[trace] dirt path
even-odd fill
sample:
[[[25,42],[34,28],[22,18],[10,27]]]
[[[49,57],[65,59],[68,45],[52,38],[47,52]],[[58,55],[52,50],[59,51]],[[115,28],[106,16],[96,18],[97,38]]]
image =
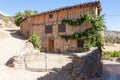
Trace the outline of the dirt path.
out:
[[[13,56],[18,52],[19,52],[22,47],[23,49],[23,47],[25,44],[26,40],[25,40],[21,37],[14,34],[14,32],[17,30],[15,29],[0,29],[0,80],[10,80],[8,79],[13,80],[37,80],[37,78],[46,74],[48,73],[46,72],[31,72],[23,70],[20,70],[9,68],[8,67],[4,65],[9,58]]]
[[[19,40],[16,36],[16,38],[11,35],[12,34],[16,31],[13,30],[13,31],[9,29],[7,30],[2,29],[1,32],[4,33],[0,35],[1,37],[2,35],[3,37],[4,38],[0,38],[0,64],[4,64],[10,57],[14,56],[16,52],[20,50],[25,44],[26,40],[20,39]],[[8,36],[6,37],[5,37],[3,35]]]
[[[0,29],[0,80],[10,80],[8,79],[13,80],[47,80],[51,78],[51,76],[46,76],[48,75],[52,75],[53,79],[54,78],[56,78],[56,74],[47,72],[33,72],[22,70],[20,70],[9,68],[4,65],[8,59],[16,54],[16,52],[19,52],[22,47],[23,49],[23,47],[25,44],[26,40],[25,40],[21,37],[14,34],[14,31],[15,33],[16,29]],[[105,74],[109,74],[107,73],[104,74],[105,78],[104,77],[100,79],[99,79],[98,78],[93,80],[97,80],[120,80],[120,64],[113,62],[104,61],[104,67],[112,74],[108,75]],[[61,77],[61,75],[59,79],[63,79]],[[58,75],[57,75],[58,77],[60,76]],[[107,76],[107,78],[105,77]],[[69,78],[68,80],[70,80]],[[55,74],[55,77],[54,76]],[[110,77],[111,76],[113,77]]]

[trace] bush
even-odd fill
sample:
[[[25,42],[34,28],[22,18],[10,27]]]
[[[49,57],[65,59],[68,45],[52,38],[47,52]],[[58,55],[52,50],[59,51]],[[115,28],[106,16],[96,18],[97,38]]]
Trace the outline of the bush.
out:
[[[40,46],[41,41],[40,37],[36,34],[34,34],[29,38],[29,42],[30,42],[35,46],[33,47],[39,48]]]
[[[116,51],[112,52],[108,51],[103,51],[102,53],[103,57],[107,58],[110,57],[119,57],[120,55],[120,51]]]
[[[9,18],[8,17],[4,17],[3,19],[5,23],[8,23],[9,22]]]
[[[85,51],[89,51],[91,47],[92,46],[88,43],[89,44],[84,44],[83,49]]]

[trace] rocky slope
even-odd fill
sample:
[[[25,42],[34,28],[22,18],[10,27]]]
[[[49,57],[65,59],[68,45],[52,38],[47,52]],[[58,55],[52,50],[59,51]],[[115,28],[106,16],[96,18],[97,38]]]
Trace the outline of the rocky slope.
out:
[[[16,25],[15,25],[13,16],[10,16],[5,14],[1,12],[0,13],[0,28],[7,28],[16,27]],[[7,23],[5,20],[6,18],[8,21]]]
[[[106,43],[116,43],[120,44],[120,31],[105,31],[104,34],[104,38]]]

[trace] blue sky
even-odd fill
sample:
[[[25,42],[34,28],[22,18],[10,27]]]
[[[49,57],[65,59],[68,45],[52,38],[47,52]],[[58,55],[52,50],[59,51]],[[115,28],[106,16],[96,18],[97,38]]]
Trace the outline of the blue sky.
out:
[[[39,10],[37,11],[41,12],[54,9],[56,8],[60,8],[61,7],[73,5],[86,2],[95,1],[97,0],[4,0],[0,2],[0,11],[10,15],[14,15],[15,13],[19,11],[23,12],[23,11],[28,9],[35,10]],[[115,30],[120,31],[120,0],[99,0],[101,1],[102,9],[103,9],[101,14],[106,14],[105,17],[106,25],[109,30]]]

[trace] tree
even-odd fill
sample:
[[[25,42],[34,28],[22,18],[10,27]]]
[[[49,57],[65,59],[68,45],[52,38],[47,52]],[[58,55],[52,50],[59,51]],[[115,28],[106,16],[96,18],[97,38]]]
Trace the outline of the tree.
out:
[[[22,13],[23,12],[18,12],[16,13],[14,19],[15,19],[15,23],[18,27],[20,25],[20,21],[24,18],[33,14],[35,14],[39,12],[37,10],[31,11],[33,10],[26,10]]]
[[[15,21],[15,23],[18,27],[20,23],[20,22],[24,17],[24,13],[20,12],[16,13],[16,16],[14,17]]]
[[[28,16],[32,14],[34,12],[31,10],[25,10],[24,13],[25,16]]]
[[[36,10],[34,10],[34,13],[37,14],[39,12]]]

